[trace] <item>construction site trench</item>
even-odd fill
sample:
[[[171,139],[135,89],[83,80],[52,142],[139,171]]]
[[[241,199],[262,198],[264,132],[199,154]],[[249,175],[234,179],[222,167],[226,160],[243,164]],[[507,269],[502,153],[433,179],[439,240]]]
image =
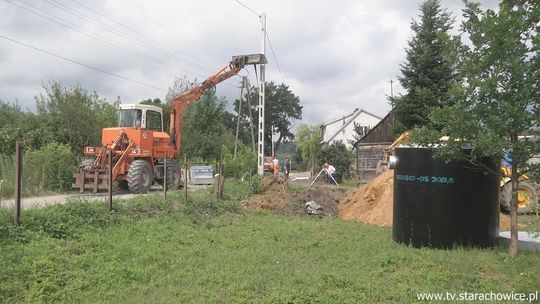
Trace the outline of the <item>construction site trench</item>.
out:
[[[305,182],[285,181],[282,177],[268,176],[262,179],[262,192],[252,196],[242,202],[245,209],[249,211],[258,211],[263,210],[285,215],[304,217],[310,216],[319,218],[330,217],[337,217],[344,220],[351,220],[384,227],[391,227],[393,219],[393,199],[394,177],[393,170],[388,170],[367,183],[351,189],[347,189],[322,183],[316,183],[312,186]],[[507,215],[500,214],[500,230],[509,230],[510,222]]]

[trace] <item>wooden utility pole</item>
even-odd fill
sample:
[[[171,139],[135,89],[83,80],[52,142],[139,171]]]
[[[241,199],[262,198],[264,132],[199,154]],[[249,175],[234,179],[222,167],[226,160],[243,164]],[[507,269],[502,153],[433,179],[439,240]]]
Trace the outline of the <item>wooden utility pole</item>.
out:
[[[242,82],[240,94],[240,96],[238,108],[237,124],[236,129],[235,141],[233,158],[235,159],[237,154],[237,150],[239,131],[240,124],[242,105],[243,96],[243,92],[245,85],[245,81],[246,77],[243,77]]]
[[[22,143],[17,140],[16,143],[16,170],[15,193],[15,216],[14,221],[15,225],[20,225],[21,205],[21,198],[22,176]]]
[[[253,118],[251,106],[252,105],[251,100],[251,93],[249,81],[246,77],[247,91],[247,99],[249,112],[250,126],[253,153],[257,153],[256,145],[255,140],[255,135],[253,122]]]

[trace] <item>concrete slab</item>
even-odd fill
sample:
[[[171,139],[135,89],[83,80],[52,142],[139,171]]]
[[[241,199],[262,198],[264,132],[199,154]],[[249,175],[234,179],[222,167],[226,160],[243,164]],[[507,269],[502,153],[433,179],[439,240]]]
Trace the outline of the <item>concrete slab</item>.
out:
[[[518,231],[518,244],[519,248],[525,250],[540,253],[540,235],[530,233],[526,231]],[[502,245],[508,246],[510,242],[510,231],[503,231],[499,233],[499,244]]]

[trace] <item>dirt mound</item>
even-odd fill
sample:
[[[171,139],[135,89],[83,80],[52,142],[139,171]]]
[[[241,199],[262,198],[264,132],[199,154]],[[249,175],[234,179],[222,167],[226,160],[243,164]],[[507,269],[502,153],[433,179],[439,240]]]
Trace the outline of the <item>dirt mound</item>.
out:
[[[272,211],[282,206],[289,200],[291,196],[291,192],[287,184],[282,177],[270,176],[262,178],[261,183],[262,189],[261,193],[253,196],[243,202],[244,207],[249,210],[270,210]]]
[[[361,221],[368,224],[386,227],[391,227],[393,219],[393,170],[389,170],[378,176],[365,186],[356,189],[350,190],[339,203],[339,215],[341,219]],[[510,230],[510,221],[509,217],[501,212],[499,220],[500,231]]]
[[[389,227],[392,225],[393,208],[393,170],[389,170],[378,176],[368,184],[356,189],[350,190],[339,203],[339,216],[344,219],[349,220],[356,220],[380,226]]]
[[[338,212],[338,203],[343,196],[345,191],[335,186],[325,185],[301,188],[294,194],[282,177],[269,177],[264,177],[261,183],[262,189],[261,193],[253,196],[243,202],[244,208],[251,210],[267,210],[282,214],[297,216],[307,216],[308,214],[306,207],[307,202],[313,201],[321,208],[314,212],[320,217],[327,216],[337,216]]]
[[[294,193],[287,202],[275,210],[279,213],[298,216],[307,216],[308,214],[306,210],[306,203],[312,201],[321,207],[317,212],[320,217],[329,216],[338,216],[338,203],[346,192],[342,189],[334,186],[326,185],[319,186],[310,187],[298,193]]]

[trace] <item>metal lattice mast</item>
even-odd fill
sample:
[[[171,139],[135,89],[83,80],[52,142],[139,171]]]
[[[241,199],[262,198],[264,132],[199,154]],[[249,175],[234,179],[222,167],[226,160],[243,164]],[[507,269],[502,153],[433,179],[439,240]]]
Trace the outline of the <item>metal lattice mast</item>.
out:
[[[265,64],[261,64],[260,67],[259,90],[259,103],[258,105],[259,111],[258,142],[258,174],[263,176],[264,172],[264,129],[265,121],[264,117],[265,103]],[[262,13],[260,16],[262,29],[262,34],[261,53],[266,56],[266,13]]]

